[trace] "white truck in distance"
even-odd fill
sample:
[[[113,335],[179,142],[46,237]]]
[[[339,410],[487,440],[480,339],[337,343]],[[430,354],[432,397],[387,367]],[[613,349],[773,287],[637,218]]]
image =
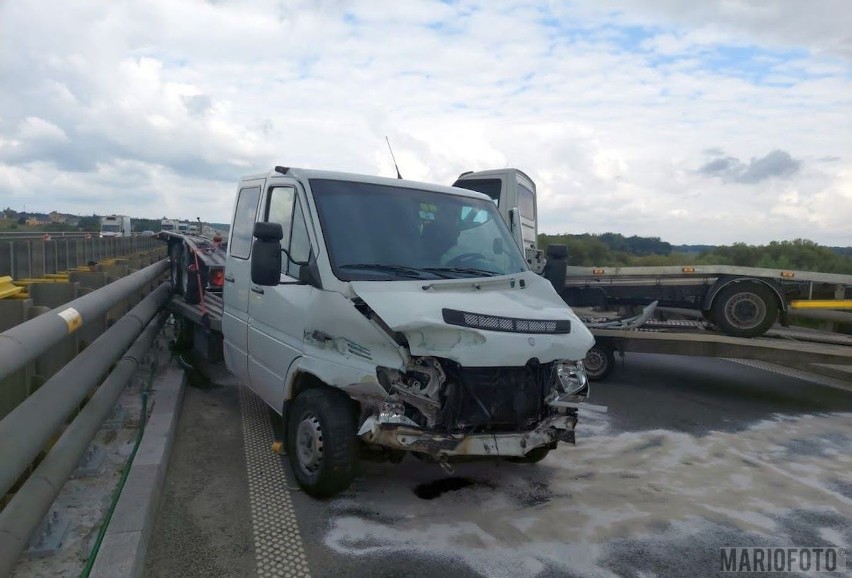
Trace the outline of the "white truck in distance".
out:
[[[270,172],[241,179],[225,258],[222,326],[225,365],[283,418],[288,455],[297,481],[312,496],[330,496],[346,488],[354,478],[359,457],[400,460],[407,451],[444,464],[458,457],[506,458],[529,463],[539,461],[561,441],[573,443],[578,407],[590,393],[582,362],[594,338],[546,280],[530,270],[492,200],[484,194],[448,187],[388,178],[277,167]],[[185,237],[168,234],[173,261],[184,264]],[[192,274],[177,266],[178,278]]]
[[[100,237],[127,237],[131,236],[131,220],[129,216],[119,215],[110,215],[101,218],[101,222]]]
[[[163,219],[161,222],[161,231],[172,232],[177,231],[177,227],[178,223],[177,220],[169,219]]]

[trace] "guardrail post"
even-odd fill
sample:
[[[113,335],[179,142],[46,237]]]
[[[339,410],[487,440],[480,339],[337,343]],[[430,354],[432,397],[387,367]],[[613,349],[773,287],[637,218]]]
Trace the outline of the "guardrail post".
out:
[[[14,256],[12,276],[17,279],[31,278],[31,243],[28,241],[14,241]]]
[[[56,272],[66,271],[68,270],[69,252],[69,240],[65,238],[55,243],[56,251],[55,249],[56,259]]]
[[[31,250],[30,257],[31,261],[30,268],[30,278],[43,278],[46,272],[45,261],[45,241],[41,240],[31,241]]]
[[[0,276],[11,276],[13,271],[13,242],[0,242]]]
[[[73,269],[81,265],[80,264],[81,240],[73,239],[68,239],[68,261],[66,270]]]
[[[44,274],[52,274],[58,272],[58,266],[57,268],[59,248],[58,245],[61,241],[52,239],[49,241],[43,241],[44,253]]]

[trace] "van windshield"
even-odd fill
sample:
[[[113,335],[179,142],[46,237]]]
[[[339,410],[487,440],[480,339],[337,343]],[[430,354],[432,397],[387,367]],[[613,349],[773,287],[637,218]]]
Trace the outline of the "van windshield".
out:
[[[103,224],[101,230],[104,232],[118,232],[121,230],[120,229],[119,225],[115,224]]]
[[[311,179],[310,183],[334,274],[341,280],[386,280],[482,277],[519,273],[527,270],[526,264],[493,203],[488,200],[404,187],[325,179]]]

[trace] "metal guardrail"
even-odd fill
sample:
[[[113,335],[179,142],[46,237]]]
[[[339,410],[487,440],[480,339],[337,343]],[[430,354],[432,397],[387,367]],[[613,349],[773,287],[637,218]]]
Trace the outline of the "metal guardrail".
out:
[[[9,237],[3,238],[0,234],[0,276],[10,276],[15,279],[38,278],[48,274],[71,270],[109,259],[124,257],[157,249],[162,244],[154,237],[116,237],[100,238],[95,235],[91,238],[79,237],[52,238],[48,240],[28,237]]]
[[[0,380],[20,369],[63,339],[83,326],[90,320],[104,314],[118,302],[130,296],[146,284],[151,282],[166,272],[169,267],[169,260],[162,260],[130,275],[117,280],[102,288],[74,300],[49,312],[8,330],[0,335]],[[4,490],[0,486],[0,494]]]
[[[89,444],[113,408],[117,399],[162,328],[167,312],[160,312],[147,326],[72,423],[66,429],[47,455],[0,514],[0,576],[4,576],[11,572],[30,537],[37,528],[61,490],[66,480],[70,477]]]
[[[0,513],[0,577],[10,573],[26,544],[114,404],[121,391],[159,331],[167,314],[163,309],[174,290],[168,281],[150,293],[0,421],[0,496],[8,492],[73,413],[112,367],[112,371],[41,462]],[[131,297],[163,275],[168,269],[168,260],[162,260],[8,330],[0,335],[0,380],[14,373],[90,322],[94,322],[123,300]]]
[[[9,238],[17,239],[24,238],[43,238],[44,235],[48,235],[52,238],[85,238],[87,235],[91,237],[98,237],[100,232],[72,231],[10,231],[0,231],[0,239]]]

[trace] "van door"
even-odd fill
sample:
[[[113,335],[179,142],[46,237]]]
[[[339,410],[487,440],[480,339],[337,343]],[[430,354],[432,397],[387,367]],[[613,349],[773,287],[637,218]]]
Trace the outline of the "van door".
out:
[[[273,287],[252,286],[249,296],[248,363],[249,379],[253,390],[271,407],[280,413],[283,408],[285,386],[289,369],[294,360],[302,355],[307,314],[316,289],[298,281],[299,266],[292,261],[307,262],[312,251],[307,227],[305,194],[296,179],[278,178],[266,188],[258,221],[278,222],[282,227],[282,261],[279,286]]]
[[[248,305],[250,282],[250,257],[252,242],[252,234],[260,198],[262,180],[252,187],[247,183],[238,191],[231,227],[227,253],[223,292],[224,307],[222,325],[224,340],[224,357],[228,369],[244,383],[248,383],[248,372],[247,357]]]

